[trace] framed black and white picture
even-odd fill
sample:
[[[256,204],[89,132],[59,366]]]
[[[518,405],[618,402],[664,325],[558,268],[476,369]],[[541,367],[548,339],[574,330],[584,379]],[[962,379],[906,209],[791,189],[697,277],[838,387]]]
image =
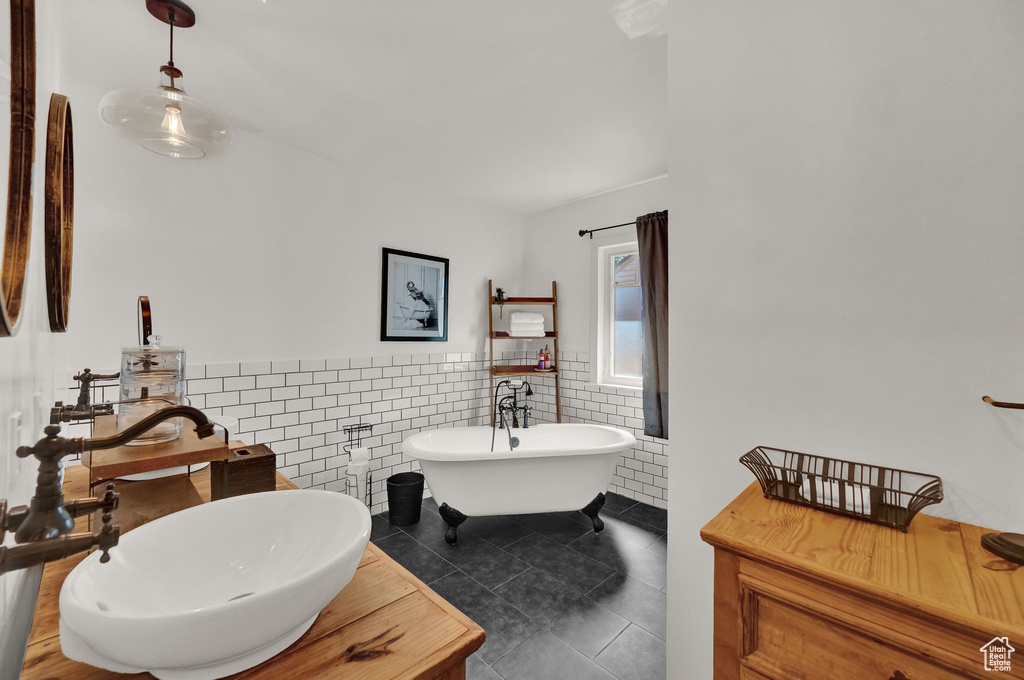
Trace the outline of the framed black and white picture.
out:
[[[387,248],[382,248],[381,339],[383,341],[447,341],[448,331],[448,259]]]

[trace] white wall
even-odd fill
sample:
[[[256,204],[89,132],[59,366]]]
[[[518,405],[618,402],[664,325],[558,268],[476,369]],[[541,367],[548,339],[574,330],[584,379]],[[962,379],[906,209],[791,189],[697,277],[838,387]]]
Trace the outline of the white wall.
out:
[[[190,363],[382,355],[394,353],[480,351],[486,335],[486,279],[519,280],[525,218],[502,210],[337,165],[277,143],[268,136],[241,132],[237,143],[223,155],[195,161],[176,161],[128,144],[103,127],[94,111],[101,92],[79,84],[71,89],[79,113],[76,119],[76,259],[71,368],[117,366],[122,346],[137,343],[135,300],[140,293],[151,296],[155,330],[167,343],[185,346]],[[450,258],[449,342],[385,343],[379,342],[381,246]]]
[[[1020,253],[1024,251],[1024,130],[1019,123],[1024,104],[1024,5],[1006,0],[863,0],[852,3],[839,0],[719,0],[674,5],[670,38],[670,210],[672,217],[672,475],[670,493],[669,677],[688,680],[711,678],[712,549],[700,542],[697,531],[752,479],[735,459],[754,445],[766,444],[941,474],[948,498],[933,513],[1014,532],[1024,530],[1020,481],[1024,472],[1024,417],[982,404],[981,395],[1024,402],[1024,359]],[[697,471],[707,483],[694,485],[685,470]]]
[[[635,228],[628,227],[600,232],[592,241],[587,237],[580,238],[577,232],[633,221],[637,216],[666,209],[668,201],[668,179],[660,179],[584,200],[530,216],[523,280],[527,295],[546,295],[550,281],[558,281],[560,350],[574,352],[590,352],[594,281],[593,263],[596,245],[636,240]]]
[[[15,336],[0,339],[0,499],[6,499],[13,505],[28,504],[34,488],[38,461],[34,458],[20,459],[14,454],[17,446],[33,443],[43,436],[43,428],[48,422],[49,406],[53,404],[55,366],[63,373],[67,343],[63,335],[50,333],[46,307],[43,239],[44,217],[43,194],[47,119],[50,94],[62,91],[58,55],[59,39],[58,7],[52,3],[41,3],[37,9],[36,111],[35,160],[33,171],[33,210],[30,261],[21,319]],[[40,569],[9,573],[0,577],[0,677],[12,677],[12,667],[20,667],[20,658],[31,620]],[[20,431],[12,417],[13,413],[21,413]],[[14,535],[6,537],[4,544],[11,547]]]

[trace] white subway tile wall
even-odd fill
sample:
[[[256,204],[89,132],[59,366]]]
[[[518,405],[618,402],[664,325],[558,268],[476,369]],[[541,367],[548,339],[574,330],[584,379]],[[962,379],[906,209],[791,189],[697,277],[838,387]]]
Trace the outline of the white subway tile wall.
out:
[[[373,424],[372,436],[362,438],[362,445],[370,448],[372,513],[386,509],[386,479],[395,473],[420,470],[417,462],[402,455],[402,441],[422,429],[489,424],[490,395],[487,353],[427,353],[357,358],[286,360],[188,366],[187,393],[192,406],[240,419],[236,438],[248,444],[267,444],[276,454],[278,469],[300,487],[344,491],[348,488],[345,426],[360,424]],[[667,507],[667,441],[643,435],[642,404],[639,390],[589,385],[589,355],[563,352],[560,358],[563,422],[609,424],[633,432],[638,445],[622,455],[612,477],[610,491],[659,507]],[[530,398],[535,422],[555,422],[554,376],[534,374],[527,376],[536,394]],[[500,362],[527,364],[531,358],[526,350],[502,352]],[[117,400],[117,385],[101,388],[93,398],[104,401]]]

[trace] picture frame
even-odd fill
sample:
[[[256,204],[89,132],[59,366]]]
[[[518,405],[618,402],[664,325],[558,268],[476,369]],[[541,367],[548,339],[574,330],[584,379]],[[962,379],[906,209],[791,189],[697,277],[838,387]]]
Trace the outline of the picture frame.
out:
[[[382,251],[380,340],[408,342],[427,341],[446,342],[448,338],[448,303],[449,259],[384,247]]]

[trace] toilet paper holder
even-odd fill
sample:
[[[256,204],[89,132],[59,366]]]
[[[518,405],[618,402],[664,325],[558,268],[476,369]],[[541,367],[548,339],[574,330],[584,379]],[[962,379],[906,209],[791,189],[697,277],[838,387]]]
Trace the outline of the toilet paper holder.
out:
[[[372,434],[372,424],[359,423],[355,425],[346,426],[342,428],[348,439],[348,443],[343,445],[343,449],[350,457],[346,477],[355,477],[356,497],[372,509],[372,473],[369,469],[370,458],[368,448],[362,447],[363,433]],[[349,480],[346,485],[350,488],[353,482]]]

